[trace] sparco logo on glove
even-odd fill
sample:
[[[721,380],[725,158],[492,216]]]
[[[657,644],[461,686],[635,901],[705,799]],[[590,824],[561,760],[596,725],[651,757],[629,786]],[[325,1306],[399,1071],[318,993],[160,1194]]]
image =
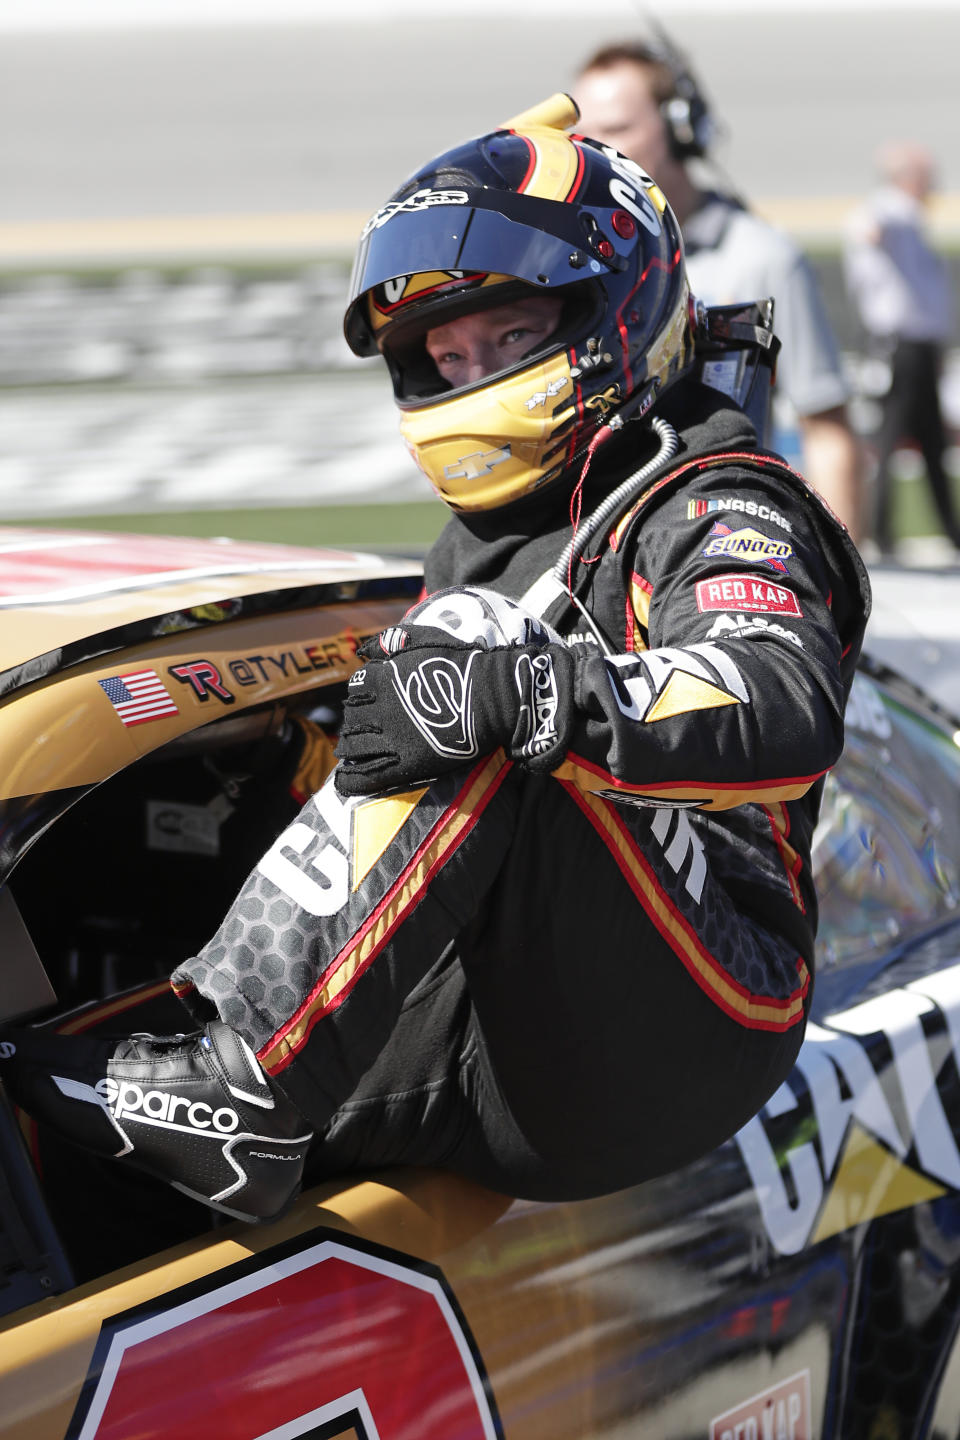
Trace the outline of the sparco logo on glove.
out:
[[[516,741],[512,749],[517,758],[524,759],[543,754],[556,748],[559,740],[557,725],[559,694],[553,661],[548,651],[537,654],[524,653],[518,658],[515,675],[521,699],[520,717]]]
[[[445,655],[428,655],[405,678],[394,661],[389,661],[398,695],[409,716],[433,749],[440,755],[469,759],[479,753],[474,731],[471,703],[471,671],[478,652],[465,650],[457,661]]]

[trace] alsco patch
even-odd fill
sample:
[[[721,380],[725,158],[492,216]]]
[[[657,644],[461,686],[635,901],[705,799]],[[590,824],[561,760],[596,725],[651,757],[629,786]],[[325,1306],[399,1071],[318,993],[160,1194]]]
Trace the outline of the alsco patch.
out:
[[[785,561],[794,555],[792,547],[787,541],[768,536],[753,527],[742,527],[734,530],[719,520],[712,528],[702,553],[706,558],[729,557],[746,559],[764,564],[781,573],[789,573]]]
[[[697,582],[695,589],[697,604],[699,612],[724,610],[756,613],[790,615],[800,618],[803,613],[796,596],[792,590],[755,575],[735,573],[719,575]]]

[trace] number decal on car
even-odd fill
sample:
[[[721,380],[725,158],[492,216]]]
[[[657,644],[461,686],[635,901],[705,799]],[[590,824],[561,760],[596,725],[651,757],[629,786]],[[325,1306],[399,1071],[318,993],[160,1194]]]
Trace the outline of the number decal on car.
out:
[[[293,1440],[293,1436],[340,1440],[501,1440],[502,1432],[490,1389],[469,1331],[443,1276],[435,1267],[339,1234],[318,1240],[292,1242],[105,1322],[66,1440],[168,1440],[172,1436],[216,1437],[220,1440]]]

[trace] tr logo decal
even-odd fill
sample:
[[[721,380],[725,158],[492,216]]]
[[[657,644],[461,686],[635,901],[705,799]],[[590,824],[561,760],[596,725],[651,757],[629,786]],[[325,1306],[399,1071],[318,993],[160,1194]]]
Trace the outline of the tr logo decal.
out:
[[[225,704],[234,704],[235,697],[225,685],[216,666],[206,660],[197,661],[171,667],[169,673],[182,683],[189,685],[199,700],[205,703],[213,694]]]

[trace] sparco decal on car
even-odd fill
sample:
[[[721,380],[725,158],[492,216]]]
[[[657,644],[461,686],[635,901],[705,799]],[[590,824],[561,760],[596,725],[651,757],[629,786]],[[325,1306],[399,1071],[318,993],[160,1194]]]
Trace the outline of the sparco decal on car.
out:
[[[960,1190],[960,1153],[939,1086],[951,1084],[944,1050],[960,1064],[960,965],[955,965],[809,1025],[793,1073],[758,1114],[736,1136],[770,1240],[780,1253],[791,1254],[871,1218],[940,1197],[948,1190]]]
[[[749,573],[733,573],[716,576],[697,582],[695,592],[699,612],[723,610],[790,615],[801,618],[803,613],[794,591]]]
[[[783,574],[789,573],[785,562],[793,556],[793,547],[787,542],[764,534],[753,527],[741,527],[735,530],[718,520],[713,526],[701,553],[707,558],[729,557],[743,559],[766,565]]]
[[[292,1242],[164,1297],[161,1309],[155,1302],[105,1322],[66,1440],[137,1435],[138,1440],[163,1440],[180,1435],[230,1436],[230,1440],[264,1440],[268,1437],[351,1437],[355,1440],[451,1440],[500,1440],[502,1429],[473,1339],[439,1269],[401,1255],[321,1229],[317,1243]]]

